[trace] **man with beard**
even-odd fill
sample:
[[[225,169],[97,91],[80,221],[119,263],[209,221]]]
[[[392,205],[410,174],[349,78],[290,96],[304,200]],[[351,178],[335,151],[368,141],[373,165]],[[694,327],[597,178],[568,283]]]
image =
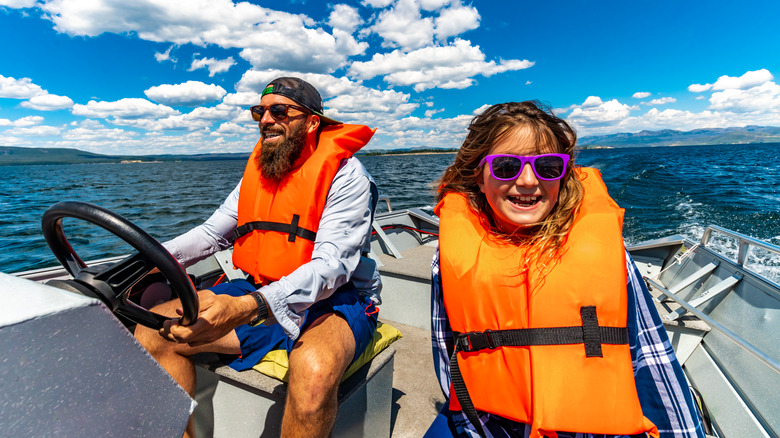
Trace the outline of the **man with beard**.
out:
[[[234,281],[199,292],[200,310],[197,321],[189,326],[180,326],[174,318],[158,332],[139,326],[135,336],[187,392],[195,393],[195,371],[190,356],[200,352],[220,353],[228,365],[239,371],[251,368],[271,350],[287,349],[290,366],[288,393],[282,424],[282,436],[327,436],[334,423],[338,404],[337,389],[343,373],[368,345],[375,329],[381,285],[375,262],[367,257],[377,190],[369,174],[353,154],[369,141],[374,131],[363,125],[345,125],[323,115],[321,96],[314,87],[299,78],[277,78],[264,89],[260,104],[251,108],[253,119],[259,122],[261,137],[247,164],[243,179],[207,222],[164,244],[184,267],[234,243],[233,263],[251,276],[247,281]],[[175,317],[181,304],[176,300],[156,306],[153,311]],[[192,435],[192,422],[186,431]]]

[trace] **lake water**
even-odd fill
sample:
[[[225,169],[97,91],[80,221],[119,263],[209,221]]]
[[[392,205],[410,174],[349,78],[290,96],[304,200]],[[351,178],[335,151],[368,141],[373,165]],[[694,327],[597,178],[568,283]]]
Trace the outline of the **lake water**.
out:
[[[714,224],[776,244],[780,242],[780,144],[693,146],[585,150],[580,152],[577,163],[601,169],[611,196],[626,210],[624,237],[629,244],[677,233],[698,239],[707,225]],[[125,217],[159,240],[167,240],[204,221],[232,190],[240,179],[245,165],[243,160],[223,161],[72,165],[0,166],[0,272],[17,272],[57,264],[42,237],[40,219],[46,208],[62,200],[76,200],[100,205]],[[432,212],[434,197],[431,184],[454,158],[454,154],[433,155],[393,155],[360,157],[362,161],[377,182],[380,192],[390,197],[393,208],[423,207]],[[127,253],[132,250],[99,228],[66,218],[65,229],[74,248],[86,260]],[[752,268],[780,282],[780,259],[758,252],[751,257]],[[736,254],[732,242],[715,242],[724,251]]]

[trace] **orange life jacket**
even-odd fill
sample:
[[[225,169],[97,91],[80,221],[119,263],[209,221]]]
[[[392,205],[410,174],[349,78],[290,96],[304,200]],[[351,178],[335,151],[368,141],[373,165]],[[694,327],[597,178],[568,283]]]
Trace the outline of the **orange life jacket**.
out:
[[[435,210],[440,218],[441,272],[444,304],[453,331],[461,333],[501,330],[567,327],[581,337],[577,344],[554,345],[544,342],[527,346],[507,346],[457,353],[457,363],[475,408],[531,425],[531,437],[556,436],[555,431],[619,434],[657,433],[657,428],[643,416],[636,389],[627,335],[626,263],[622,233],[623,212],[609,196],[598,171],[594,169],[579,169],[578,175],[585,189],[585,196],[574,223],[558,257],[544,275],[536,260],[526,260],[527,248],[500,241],[485,230],[464,196],[456,193],[447,194]],[[625,333],[625,343],[610,344],[596,338],[603,357],[587,357],[585,340],[587,325],[581,311],[594,307],[599,331],[610,330]],[[461,404],[451,389],[450,409],[461,410]]]
[[[257,284],[266,284],[289,274],[303,264],[310,261],[314,246],[314,241],[331,184],[342,160],[350,157],[370,140],[375,131],[366,126],[345,124],[325,127],[320,133],[316,148],[311,146],[303,151],[293,170],[278,182],[264,178],[255,161],[263,147],[260,140],[248,161],[240,188],[238,207],[238,227],[235,234],[233,264],[253,276]]]

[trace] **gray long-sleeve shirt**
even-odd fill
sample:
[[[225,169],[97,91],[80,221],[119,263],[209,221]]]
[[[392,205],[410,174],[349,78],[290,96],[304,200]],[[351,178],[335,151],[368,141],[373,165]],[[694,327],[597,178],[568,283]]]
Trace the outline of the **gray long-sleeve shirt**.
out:
[[[380,304],[381,283],[375,261],[361,254],[370,250],[372,214],[377,195],[374,181],[360,162],[354,157],[342,161],[330,187],[316,237],[311,261],[302,265],[293,272],[277,281],[259,289],[268,302],[269,310],[291,339],[295,339],[299,336],[305,310],[314,303],[331,296],[334,291],[351,280],[361,293],[369,296],[376,304]],[[237,225],[239,195],[241,181],[234,190],[206,222],[163,244],[170,253],[185,267],[231,245],[229,237]]]

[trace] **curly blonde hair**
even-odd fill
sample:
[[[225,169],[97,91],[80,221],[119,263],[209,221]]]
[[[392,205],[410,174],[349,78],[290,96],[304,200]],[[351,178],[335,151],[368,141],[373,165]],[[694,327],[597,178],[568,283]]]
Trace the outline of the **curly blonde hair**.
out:
[[[494,236],[514,244],[531,246],[531,252],[549,259],[553,258],[565,241],[583,197],[583,187],[574,172],[575,158],[576,133],[567,123],[538,101],[526,101],[497,104],[490,107],[472,119],[467,136],[459,150],[454,161],[436,183],[439,189],[438,201],[450,192],[457,192],[466,196],[473,211],[478,213],[484,225]],[[538,223],[519,228],[511,234],[502,230],[479,185],[482,175],[482,168],[478,165],[496,143],[515,132],[519,128],[523,128],[527,137],[536,144],[536,153],[562,153],[571,157],[564,176],[560,181],[560,188],[557,202],[548,216]]]

